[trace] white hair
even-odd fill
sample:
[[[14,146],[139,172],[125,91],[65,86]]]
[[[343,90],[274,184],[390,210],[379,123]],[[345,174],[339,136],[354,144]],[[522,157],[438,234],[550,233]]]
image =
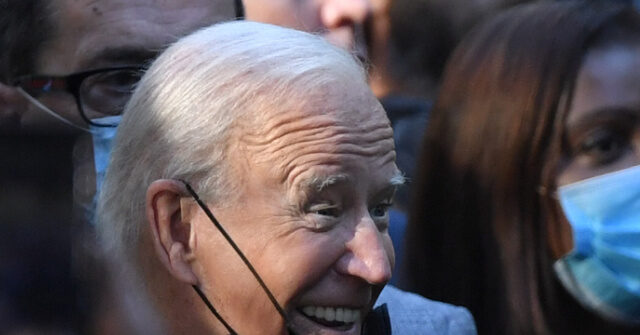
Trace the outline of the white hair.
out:
[[[234,184],[227,167],[226,157],[229,146],[230,130],[249,120],[260,116],[260,111],[278,112],[279,107],[288,104],[297,104],[322,86],[340,81],[361,82],[366,86],[366,73],[354,57],[345,51],[331,45],[319,36],[276,26],[246,21],[237,21],[212,26],[196,32],[176,42],[158,58],[144,76],[127,106],[115,140],[111,160],[99,198],[97,217],[99,234],[108,253],[119,255],[121,259],[134,262],[141,234],[146,231],[145,200],[147,188],[154,180],[169,178],[187,180],[202,197],[209,202],[228,201]]]

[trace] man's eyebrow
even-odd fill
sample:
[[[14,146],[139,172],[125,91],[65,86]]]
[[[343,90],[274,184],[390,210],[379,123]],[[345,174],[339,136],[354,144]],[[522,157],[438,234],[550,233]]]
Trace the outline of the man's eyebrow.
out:
[[[148,66],[157,56],[161,50],[156,50],[135,46],[126,46],[122,47],[107,47],[98,51],[92,56],[88,58],[81,64],[84,69],[92,69],[110,66],[113,65],[137,65]]]
[[[344,174],[337,174],[333,175],[321,176],[316,176],[302,182],[301,185],[304,188],[308,189],[312,189],[318,192],[320,192],[330,186],[341,182],[345,182],[349,180],[348,176]]]
[[[346,182],[350,180],[349,176],[345,174],[333,174],[335,175],[320,176],[316,176],[302,182],[301,187],[314,190],[317,192],[321,192],[328,187],[339,183]],[[388,183],[390,187],[394,189],[405,184],[406,180],[402,172],[396,170],[396,173],[389,179]]]
[[[397,170],[395,174],[390,178],[389,183],[391,186],[398,187],[403,185],[407,183],[407,179],[401,171]]]

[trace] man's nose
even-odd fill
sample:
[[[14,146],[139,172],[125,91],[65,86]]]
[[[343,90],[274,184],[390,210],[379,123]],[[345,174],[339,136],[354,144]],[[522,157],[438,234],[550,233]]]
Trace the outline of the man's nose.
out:
[[[340,273],[357,277],[362,279],[371,284],[383,284],[389,281],[392,275],[393,247],[389,241],[385,241],[384,237],[370,217],[361,220],[357,226],[353,237],[346,245],[347,250],[343,256],[337,261],[337,268]]]
[[[370,0],[324,0],[321,10],[321,19],[324,26],[328,29],[333,29],[345,26],[351,26],[363,23],[371,14],[372,9]]]

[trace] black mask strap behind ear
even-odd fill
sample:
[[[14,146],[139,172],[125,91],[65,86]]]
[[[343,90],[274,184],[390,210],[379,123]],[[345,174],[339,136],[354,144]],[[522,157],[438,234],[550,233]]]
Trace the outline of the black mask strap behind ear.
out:
[[[225,327],[226,328],[230,335],[237,335],[237,333],[222,317],[213,306],[201,290],[196,285],[192,285],[193,288],[209,309],[214,315]]]
[[[289,321],[284,311],[255,269],[240,249],[219,222],[214,216],[210,210],[193,189],[190,184],[183,180],[179,180],[186,186],[187,190],[219,231],[235,251],[256,279],[266,294],[271,302],[284,320],[286,325],[289,325]],[[198,294],[216,317],[223,323],[231,334],[236,334],[233,330],[221,317],[213,307],[201,290],[194,285],[194,288]]]

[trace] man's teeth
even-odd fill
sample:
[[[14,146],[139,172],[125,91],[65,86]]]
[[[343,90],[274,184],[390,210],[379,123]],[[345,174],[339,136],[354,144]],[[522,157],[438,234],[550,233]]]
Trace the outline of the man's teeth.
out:
[[[352,323],[360,320],[361,314],[360,310],[356,309],[326,307],[307,306],[302,309],[304,314],[310,317],[314,317],[319,319],[323,319],[331,322],[335,321],[347,323]]]

